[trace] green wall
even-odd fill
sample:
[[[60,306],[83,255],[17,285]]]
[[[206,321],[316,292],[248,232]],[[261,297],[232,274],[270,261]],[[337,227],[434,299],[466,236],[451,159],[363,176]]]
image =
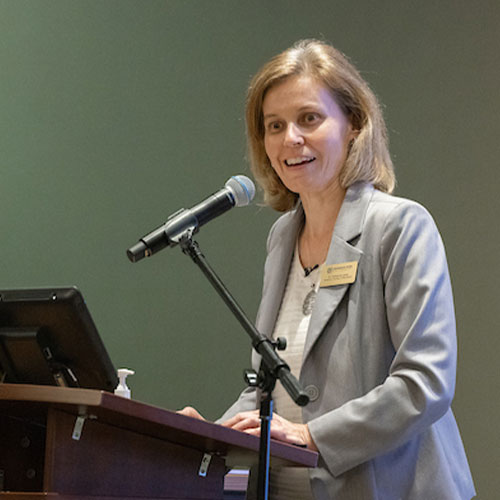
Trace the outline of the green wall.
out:
[[[223,185],[228,176],[246,172],[243,112],[244,93],[250,77],[267,58],[299,38],[317,37],[329,40],[353,59],[384,104],[399,184],[397,193],[421,201],[433,213],[446,243],[455,293],[459,341],[459,370],[455,409],[481,499],[495,498],[500,490],[499,461],[498,289],[500,236],[496,219],[500,213],[498,161],[499,154],[500,4],[496,1],[410,1],[156,0],[0,0],[0,288],[64,285],[77,285],[82,291],[115,365],[137,370],[130,382],[134,398],[174,410],[190,402],[213,419],[234,399],[243,385],[241,371],[249,365],[248,339],[197,268],[176,248],[134,265],[126,259],[125,249],[177,208],[191,206]],[[257,310],[267,231],[276,214],[256,204],[230,212],[202,229],[197,239],[210,262],[252,318]]]

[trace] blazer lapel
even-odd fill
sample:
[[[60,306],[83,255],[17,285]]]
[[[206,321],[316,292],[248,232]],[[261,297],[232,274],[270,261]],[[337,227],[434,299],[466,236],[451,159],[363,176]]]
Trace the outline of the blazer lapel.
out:
[[[305,343],[303,359],[305,359],[310,352],[314,344],[324,329],[327,323],[334,313],[350,285],[346,284],[320,288],[317,295],[314,306]],[[329,254],[331,257],[326,261],[325,265],[340,264],[355,261],[359,263],[362,255],[362,252],[339,238],[334,237],[331,244]]]
[[[261,304],[256,323],[259,332],[266,336],[271,337],[273,333],[279,310],[287,281],[292,258],[298,233],[303,223],[303,210],[298,206],[294,211],[289,214],[290,219],[277,227],[271,239],[272,247],[269,251],[266,261],[266,266],[264,275],[265,279]]]
[[[336,222],[333,235],[325,265],[341,264],[354,261],[359,262],[362,257],[362,252],[350,243],[361,234],[368,205],[373,193],[373,186],[363,183],[359,183],[350,187],[347,192]],[[323,331],[326,325],[335,312],[341,300],[349,288],[349,284],[320,288],[316,299],[310,322],[304,349],[303,361],[309,354],[313,346]]]

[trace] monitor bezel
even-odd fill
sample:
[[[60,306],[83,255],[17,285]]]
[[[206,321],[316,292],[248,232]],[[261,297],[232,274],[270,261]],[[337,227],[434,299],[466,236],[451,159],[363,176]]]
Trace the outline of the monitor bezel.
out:
[[[88,309],[81,293],[76,287],[58,287],[56,288],[41,288],[0,290],[0,349],[3,349],[3,359],[9,354],[5,352],[5,342],[16,342],[16,332],[28,331],[41,332],[44,343],[41,347],[43,352],[45,346],[50,346],[49,350],[56,365],[61,366],[76,378],[76,383],[71,382],[71,376],[66,377],[67,383],[56,382],[57,377],[47,378],[45,369],[40,369],[40,359],[33,359],[33,374],[25,368],[29,360],[23,359],[10,359],[9,366],[3,366],[0,359],[0,371],[4,371],[4,382],[15,383],[25,383],[41,385],[63,385],[112,392],[118,384],[117,373]],[[34,355],[35,349],[26,349],[28,356]],[[54,364],[48,363],[49,368],[53,370]],[[33,335],[33,341],[37,343],[37,336]]]

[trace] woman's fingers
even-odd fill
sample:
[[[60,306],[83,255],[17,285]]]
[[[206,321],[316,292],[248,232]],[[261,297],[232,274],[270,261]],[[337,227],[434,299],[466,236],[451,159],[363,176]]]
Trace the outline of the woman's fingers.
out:
[[[284,442],[301,445],[306,445],[314,450],[316,448],[310,436],[307,426],[303,424],[293,423],[275,413],[271,421],[271,438],[279,440]],[[261,422],[258,410],[239,413],[224,423],[224,426],[251,434],[256,436],[260,435]]]
[[[254,429],[260,429],[260,422],[258,410],[239,413],[227,421],[221,424],[232,429],[246,432],[250,431]]]
[[[202,420],[206,420],[205,419],[195,408],[188,406],[187,406],[181,410],[177,411],[177,413],[187,416],[195,418]]]

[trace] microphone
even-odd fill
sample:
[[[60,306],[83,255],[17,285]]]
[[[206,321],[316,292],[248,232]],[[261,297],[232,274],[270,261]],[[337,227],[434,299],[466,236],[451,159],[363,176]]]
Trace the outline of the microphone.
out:
[[[253,200],[255,193],[255,185],[248,177],[241,175],[236,175],[227,180],[224,187],[190,209],[181,209],[169,216],[166,222],[140,239],[138,243],[127,249],[127,256],[131,262],[136,262],[145,257],[149,257],[166,247],[177,245],[188,230],[192,230],[192,234],[197,233],[201,226],[232,208],[247,205]]]

